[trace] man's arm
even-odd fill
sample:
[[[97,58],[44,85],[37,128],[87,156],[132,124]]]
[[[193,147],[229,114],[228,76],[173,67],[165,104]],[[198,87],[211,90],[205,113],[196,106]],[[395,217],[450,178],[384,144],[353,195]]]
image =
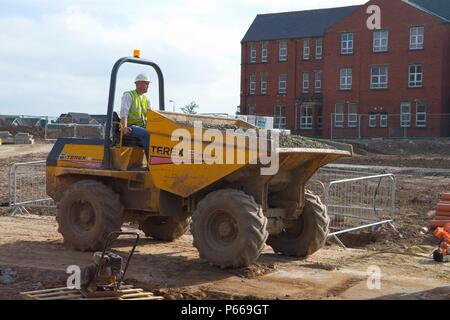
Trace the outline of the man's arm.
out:
[[[128,113],[131,106],[132,101],[131,96],[129,92],[125,92],[122,97],[121,110],[121,117],[122,131],[125,135],[129,134],[132,130],[131,128],[128,128],[127,120],[128,116]]]
[[[123,116],[121,120],[122,124],[122,130],[125,135],[127,135],[133,130],[127,126],[127,117],[125,116],[124,118]]]

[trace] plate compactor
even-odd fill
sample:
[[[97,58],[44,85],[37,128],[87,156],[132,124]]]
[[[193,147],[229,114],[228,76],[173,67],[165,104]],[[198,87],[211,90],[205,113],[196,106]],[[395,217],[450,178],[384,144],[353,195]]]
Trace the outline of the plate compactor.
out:
[[[113,231],[108,235],[103,251],[94,252],[92,264],[84,268],[81,275],[81,292],[84,297],[94,297],[117,296],[121,296],[121,286],[123,286],[123,280],[129,265],[129,263],[139,240],[139,234],[132,232]],[[135,237],[134,243],[125,263],[125,268],[123,258],[119,255],[110,251],[111,246],[121,235],[129,235]]]

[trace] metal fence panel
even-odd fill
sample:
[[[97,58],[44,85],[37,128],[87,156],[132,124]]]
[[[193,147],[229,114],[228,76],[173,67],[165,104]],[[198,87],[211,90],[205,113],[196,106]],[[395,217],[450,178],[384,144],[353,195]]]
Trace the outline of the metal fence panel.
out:
[[[9,204],[11,208],[11,214],[13,215],[18,212],[29,212],[26,208],[55,208],[54,201],[46,194],[46,176],[45,172],[46,164],[46,160],[38,161],[20,163],[16,163],[11,166],[9,172],[9,196],[10,194]]]
[[[59,138],[104,138],[104,131],[105,127],[100,124],[81,124],[71,123],[67,124],[59,123],[53,123],[45,125],[45,140],[55,140]]]
[[[396,177],[392,174],[381,174],[375,175],[362,172],[321,168],[313,177],[308,184],[308,188],[319,195],[326,206],[331,220],[329,237],[333,237],[343,246],[342,242],[336,236],[345,233],[354,232],[358,232],[362,229],[371,228],[375,228],[383,224],[387,224],[396,230],[393,224],[396,207]]]

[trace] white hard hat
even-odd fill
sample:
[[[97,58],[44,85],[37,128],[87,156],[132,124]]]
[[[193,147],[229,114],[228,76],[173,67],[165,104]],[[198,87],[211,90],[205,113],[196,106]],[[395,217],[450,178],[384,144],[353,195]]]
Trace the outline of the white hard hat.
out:
[[[150,77],[146,74],[142,73],[138,75],[137,75],[135,79],[135,82],[141,81],[150,82],[151,84]]]

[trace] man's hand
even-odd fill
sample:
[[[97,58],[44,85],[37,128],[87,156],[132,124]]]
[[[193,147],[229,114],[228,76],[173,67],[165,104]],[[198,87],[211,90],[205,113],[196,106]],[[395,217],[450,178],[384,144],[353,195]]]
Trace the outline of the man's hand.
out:
[[[125,135],[129,135],[131,133],[132,129],[129,127],[124,127],[123,130],[123,134]]]

